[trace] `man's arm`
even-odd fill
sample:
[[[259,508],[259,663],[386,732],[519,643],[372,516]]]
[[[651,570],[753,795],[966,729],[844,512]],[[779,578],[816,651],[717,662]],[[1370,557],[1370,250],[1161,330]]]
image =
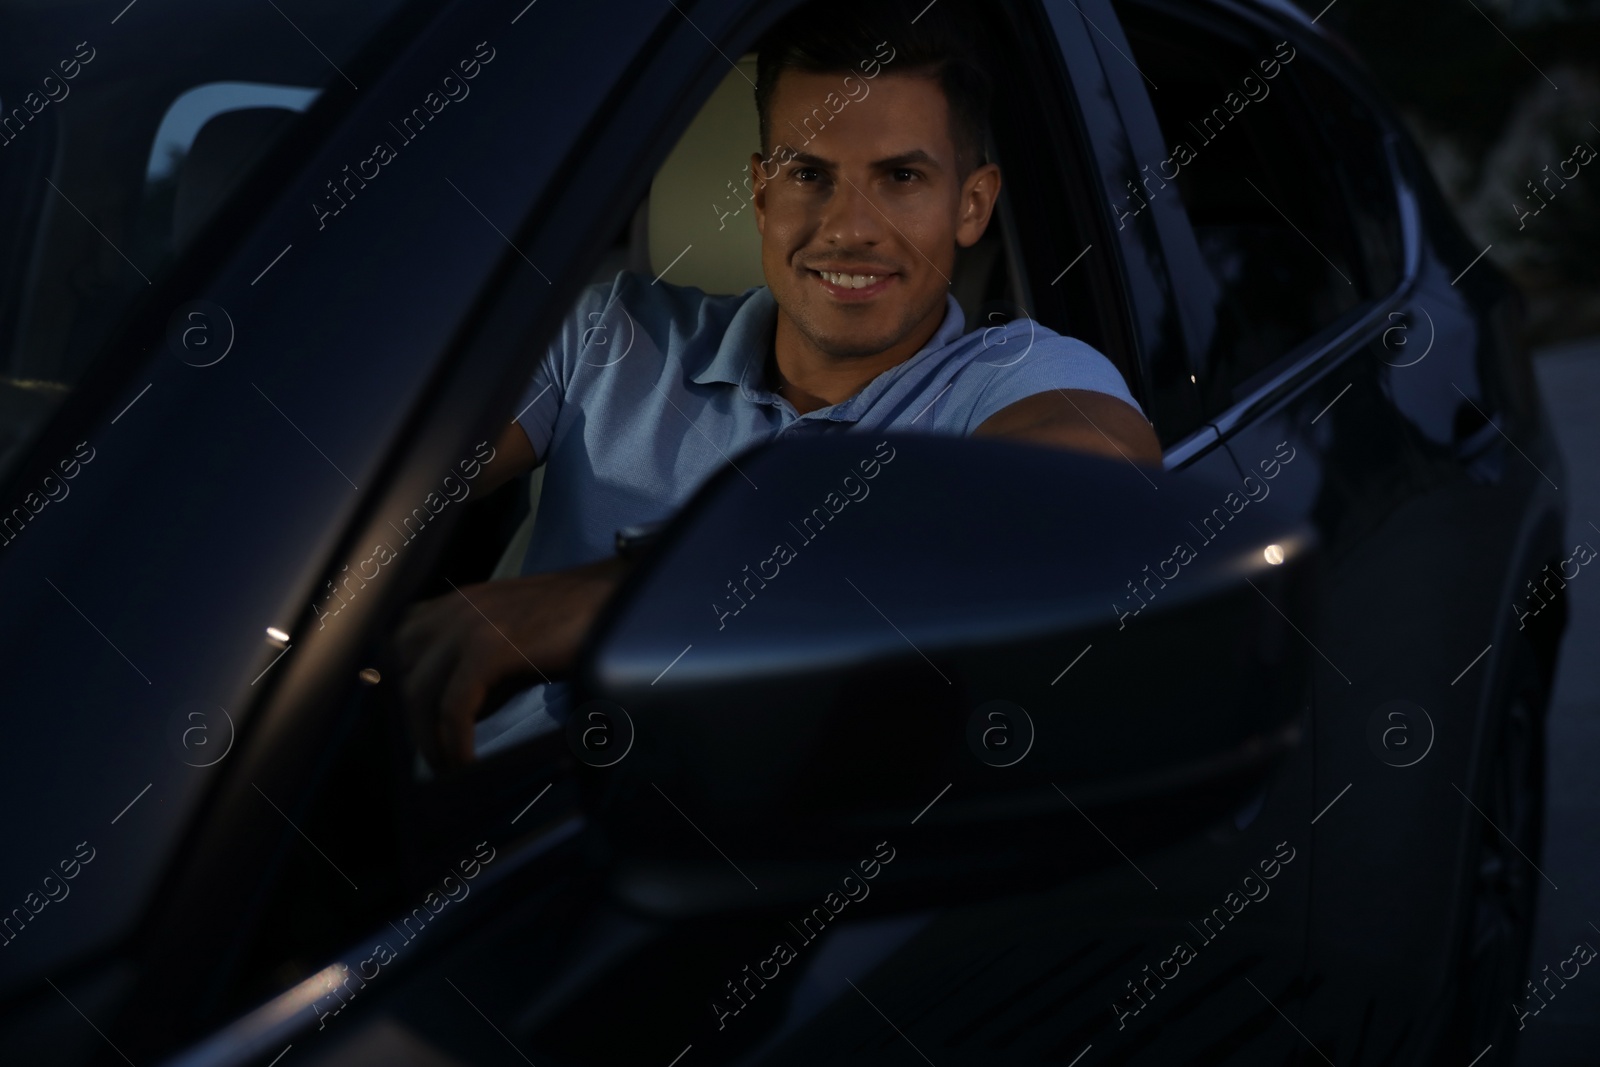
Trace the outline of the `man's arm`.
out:
[[[401,699],[424,754],[435,765],[463,765],[474,759],[474,724],[487,703],[517,687],[558,678],[569,671],[587,629],[628,570],[627,562],[614,558],[563,570],[476,584],[411,607],[395,635],[396,652],[403,667],[399,685]]]
[[[990,416],[974,432],[974,436],[995,436],[1117,457],[1158,467],[1162,464],[1162,451],[1152,427],[1136,409],[1120,399],[1103,392],[1081,389],[1058,389],[1025,397]]]
[[[391,638],[400,669],[397,684],[400,700],[423,754],[433,766],[462,764],[473,760],[474,725],[481,712],[517,688],[565,674],[588,627],[625,572],[625,565],[614,559],[558,571],[470,585],[446,595],[412,605]],[[591,289],[570,313],[558,337],[536,369],[524,396],[532,425],[545,428],[545,448],[565,394],[559,367],[580,348],[589,307],[605,295]],[[495,440],[495,455],[478,476],[477,487],[487,494],[535,468],[542,459],[521,422],[514,419]]]
[[[473,760],[473,726],[486,703],[512,683],[529,684],[566,674],[584,634],[629,567],[617,558],[564,570],[480,584],[413,606],[395,638],[403,669],[400,691],[429,762],[459,765]],[[1007,406],[980,424],[975,435],[1005,437],[1160,466],[1162,451],[1151,427],[1133,406],[1102,392],[1072,389],[1036,394]],[[497,444],[498,455],[485,473],[492,487],[535,466],[535,452],[519,425],[510,426]]]
[[[473,585],[454,593],[414,605],[403,619],[393,639],[401,667],[399,694],[424,754],[434,766],[462,764],[473,759],[473,725],[481,708],[507,684],[526,678],[524,685],[567,669],[585,627],[573,623],[592,618],[621,573],[609,560],[604,566],[594,565],[554,573]],[[488,493],[537,466],[537,453],[521,425],[513,421],[496,440],[494,457],[479,475],[479,488]]]
[[[494,459],[484,467],[479,485],[480,490],[487,494],[517,476],[528,473],[538,465],[538,457],[526,433],[519,423],[513,422],[502,433],[494,445],[495,453]]]

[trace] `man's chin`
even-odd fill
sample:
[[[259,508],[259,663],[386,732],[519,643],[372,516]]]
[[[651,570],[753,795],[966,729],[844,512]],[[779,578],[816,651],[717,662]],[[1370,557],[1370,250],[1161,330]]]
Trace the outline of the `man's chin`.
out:
[[[819,350],[835,358],[847,358],[871,356],[886,351],[898,342],[903,335],[898,322],[887,324],[869,321],[867,317],[828,311],[821,314],[813,314],[795,321],[812,345]]]
[[[831,357],[839,359],[864,358],[881,354],[894,346],[900,338],[890,335],[875,339],[870,337],[865,338],[859,333],[815,335],[810,339],[816,348]]]

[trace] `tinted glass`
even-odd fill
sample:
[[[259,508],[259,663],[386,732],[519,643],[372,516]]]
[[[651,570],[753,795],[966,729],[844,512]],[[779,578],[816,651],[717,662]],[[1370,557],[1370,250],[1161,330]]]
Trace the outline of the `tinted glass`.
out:
[[[28,5],[7,10],[0,40],[0,472],[4,472],[49,413],[67,396],[122,314],[148,289],[283,131],[299,118],[326,87],[347,85],[341,69],[399,5],[399,0],[370,0],[332,5],[286,0],[277,5],[133,4],[119,12],[80,4]]]
[[[1309,103],[1316,127],[1333,158],[1328,174],[1342,188],[1342,205],[1358,247],[1360,269],[1365,272],[1364,292],[1374,297],[1382,297],[1399,285],[1404,255],[1398,203],[1391,168],[1393,164],[1385,145],[1387,134],[1367,105],[1324,69],[1306,62],[1294,74]]]
[[[1204,362],[1208,379],[1202,384],[1212,410],[1227,405],[1254,385],[1263,370],[1376,293],[1358,238],[1363,231],[1349,208],[1356,186],[1342,176],[1343,166],[1323,138],[1322,108],[1346,105],[1333,87],[1320,94],[1314,106],[1301,87],[1298,75],[1313,62],[1287,42],[1223,31],[1138,5],[1118,5],[1138,64],[1159,89],[1150,93],[1169,156],[1145,167],[1139,176],[1146,196],[1180,195],[1206,262],[1219,285],[1216,326]],[[1361,159],[1352,166],[1371,184],[1376,165]]]

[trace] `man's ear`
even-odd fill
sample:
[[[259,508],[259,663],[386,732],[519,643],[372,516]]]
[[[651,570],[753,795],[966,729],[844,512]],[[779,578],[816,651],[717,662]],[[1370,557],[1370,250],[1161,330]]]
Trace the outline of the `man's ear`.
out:
[[[956,237],[958,246],[964,248],[973,246],[983,235],[991,218],[1001,185],[1001,172],[997,164],[987,163],[974,169],[963,182],[961,187]]]

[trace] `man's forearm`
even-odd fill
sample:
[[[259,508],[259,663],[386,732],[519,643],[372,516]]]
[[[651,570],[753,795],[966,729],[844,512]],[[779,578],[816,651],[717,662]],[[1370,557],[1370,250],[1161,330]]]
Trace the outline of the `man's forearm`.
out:
[[[400,690],[426,751],[435,746],[447,762],[464,763],[472,760],[473,725],[493,694],[502,693],[509,684],[553,680],[570,672],[586,634],[630,567],[626,560],[610,558],[564,570],[472,585],[412,607],[396,636],[398,658],[403,665]]]

